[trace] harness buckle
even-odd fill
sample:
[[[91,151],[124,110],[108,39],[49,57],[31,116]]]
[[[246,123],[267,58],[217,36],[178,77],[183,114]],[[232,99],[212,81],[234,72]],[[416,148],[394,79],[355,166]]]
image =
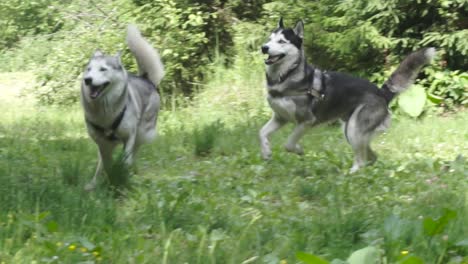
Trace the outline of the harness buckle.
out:
[[[308,89],[307,94],[313,97],[315,97],[320,100],[323,100],[325,96],[325,95],[312,88],[313,89]]]

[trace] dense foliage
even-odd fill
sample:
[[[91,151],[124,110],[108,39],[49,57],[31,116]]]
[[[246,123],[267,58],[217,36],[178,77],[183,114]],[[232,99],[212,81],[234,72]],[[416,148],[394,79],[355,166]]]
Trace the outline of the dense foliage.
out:
[[[167,71],[162,87],[166,99],[171,95],[192,95],[195,91],[203,88],[208,76],[222,67],[233,67],[236,56],[248,56],[243,59],[248,61],[253,56],[262,56],[257,51],[260,44],[274,26],[279,16],[284,16],[287,24],[292,25],[297,19],[303,19],[306,25],[305,46],[310,61],[324,68],[349,72],[381,83],[403,56],[420,47],[437,46],[440,55],[435,66],[424,73],[430,82],[422,82],[432,103],[451,107],[466,103],[467,77],[462,73],[468,69],[468,1],[464,0],[341,0],[302,1],[292,0],[279,1],[263,0],[240,1],[236,0],[160,0],[152,1],[146,0],[60,1],[46,0],[32,1],[5,0],[0,5],[1,70],[37,69],[40,86],[34,88],[40,99],[46,103],[66,104],[77,100],[77,78],[93,49],[99,48],[112,53],[124,50],[124,60],[129,69],[134,70],[135,66],[124,44],[125,25],[130,22],[138,24],[142,31],[161,52]],[[242,27],[257,30],[239,32]],[[243,45],[243,50],[239,49],[239,43]]]
[[[48,0],[25,1],[19,0],[9,0],[0,2],[0,49],[10,48],[23,37],[30,35],[50,34],[59,31],[63,24],[60,20],[60,16],[55,12],[54,7],[60,1]],[[63,1],[64,4],[69,1]]]

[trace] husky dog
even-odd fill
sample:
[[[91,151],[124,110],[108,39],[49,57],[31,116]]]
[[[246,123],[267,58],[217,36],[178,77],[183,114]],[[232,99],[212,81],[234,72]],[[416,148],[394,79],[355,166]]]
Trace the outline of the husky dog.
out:
[[[267,42],[261,47],[262,53],[268,55],[266,60],[267,100],[273,111],[272,117],[263,127],[259,133],[262,157],[269,160],[272,154],[269,139],[270,135],[290,121],[297,124],[288,138],[284,148],[288,151],[298,154],[304,154],[298,142],[308,129],[318,124],[339,119],[345,122],[344,133],[348,142],[352,147],[355,157],[350,172],[354,172],[366,165],[375,162],[377,157],[370,147],[370,141],[375,132],[384,130],[389,126],[390,116],[388,109],[388,104],[396,95],[410,87],[414,81],[421,68],[432,60],[436,52],[434,48],[426,48],[415,52],[406,57],[396,70],[384,84],[381,89],[368,81],[337,72],[323,71],[307,63],[304,53],[303,46],[304,26],[302,21],[297,22],[294,28],[285,28],[281,17],[276,29],[272,32]]]
[[[120,55],[108,56],[97,50],[90,60],[83,74],[81,89],[81,98],[88,133],[98,146],[98,162],[95,174],[90,183],[85,186],[86,190],[92,190],[96,185],[98,175],[102,174],[102,169],[109,173],[112,163],[112,154],[114,149],[119,143],[123,143],[124,149],[124,161],[126,165],[131,165],[138,147],[142,144],[152,141],[156,134],[156,123],[160,105],[160,98],[157,87],[164,75],[164,68],[158,53],[141,35],[138,29],[130,24],[127,31],[127,43],[131,52],[137,60],[139,75],[133,75],[125,70],[121,62]]]

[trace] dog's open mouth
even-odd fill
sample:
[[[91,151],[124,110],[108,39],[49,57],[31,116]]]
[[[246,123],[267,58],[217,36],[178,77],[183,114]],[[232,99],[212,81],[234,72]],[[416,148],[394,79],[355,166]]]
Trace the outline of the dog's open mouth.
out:
[[[270,65],[275,63],[282,59],[285,55],[286,54],[281,54],[279,55],[274,56],[270,55],[269,55],[267,59],[265,59],[265,64]]]
[[[92,99],[96,99],[105,89],[109,84],[111,82],[106,82],[100,85],[90,85],[88,86],[90,90],[90,96]]]

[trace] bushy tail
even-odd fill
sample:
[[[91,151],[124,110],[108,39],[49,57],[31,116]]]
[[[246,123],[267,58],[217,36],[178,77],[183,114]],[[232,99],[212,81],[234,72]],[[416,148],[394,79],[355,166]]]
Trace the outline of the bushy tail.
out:
[[[436,49],[432,47],[430,48],[425,48],[412,53],[405,58],[401,63],[398,68],[394,71],[390,77],[384,84],[381,89],[384,95],[388,102],[392,99],[398,94],[404,91],[410,87],[414,82],[420,70],[427,64],[431,61],[436,54]]]
[[[144,76],[150,80],[157,87],[164,76],[164,67],[162,63],[158,52],[142,37],[140,32],[135,25],[129,24],[127,31],[127,44],[130,50],[135,57],[138,65],[139,71],[140,76]]]

